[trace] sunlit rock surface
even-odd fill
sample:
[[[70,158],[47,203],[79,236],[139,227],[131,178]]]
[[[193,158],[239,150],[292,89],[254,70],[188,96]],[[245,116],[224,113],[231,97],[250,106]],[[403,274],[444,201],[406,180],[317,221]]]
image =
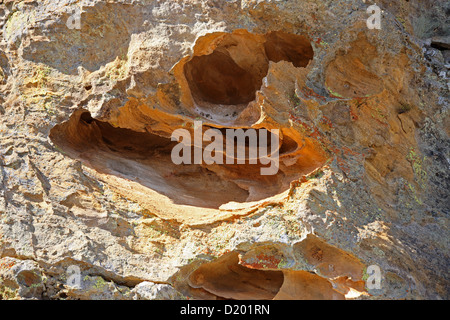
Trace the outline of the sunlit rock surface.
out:
[[[6,1],[0,3],[0,299],[449,299],[448,261],[449,169],[449,65],[448,3],[437,1],[380,1],[382,30],[367,28],[368,4],[361,1],[210,1],[202,0],[140,1]],[[208,164],[174,165],[170,155],[177,142],[171,139],[172,132],[182,128],[193,135],[200,120],[203,133],[211,129],[224,133],[229,129],[255,129],[258,135],[279,129],[279,170],[275,175],[261,176],[262,164]],[[377,266],[381,272],[380,286],[374,289],[369,283],[371,266]],[[238,160],[226,150],[222,157]],[[204,151],[208,142],[198,147]]]

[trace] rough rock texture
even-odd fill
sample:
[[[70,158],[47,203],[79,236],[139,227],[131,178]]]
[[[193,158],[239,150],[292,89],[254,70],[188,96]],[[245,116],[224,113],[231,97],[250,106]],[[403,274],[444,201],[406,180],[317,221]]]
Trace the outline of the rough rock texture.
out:
[[[368,30],[366,1],[298,0],[128,0],[107,1],[93,0],[25,1],[3,0],[0,9],[0,299],[448,299],[450,154],[449,77],[450,58],[449,3],[435,0],[382,1],[382,30]],[[203,121],[203,130],[250,129],[280,129],[280,171],[275,176],[260,176],[261,165],[174,165],[169,156],[175,143],[169,138],[175,129],[195,130],[194,120]],[[367,287],[368,266],[379,265],[382,278],[380,290]],[[78,9],[81,13],[79,29],[71,27]],[[69,270],[80,270],[78,282],[73,282]]]

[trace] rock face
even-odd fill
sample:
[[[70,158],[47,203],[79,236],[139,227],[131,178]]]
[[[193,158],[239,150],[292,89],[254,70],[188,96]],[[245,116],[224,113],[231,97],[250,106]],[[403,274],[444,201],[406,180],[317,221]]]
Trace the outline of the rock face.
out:
[[[381,29],[369,29],[365,21],[370,17],[365,1],[177,0],[57,1],[5,1],[0,6],[0,299],[449,299],[448,262],[450,164],[449,77],[448,3],[437,1],[381,1]],[[230,150],[215,154],[231,162],[175,165],[170,155],[178,142],[170,138],[179,128],[190,134],[223,133],[230,129],[255,129],[255,138],[268,137],[268,147],[275,139],[269,132],[279,131],[279,170],[274,175],[260,175],[265,164],[237,163],[238,155]],[[208,151],[208,142],[192,143],[194,150]]]

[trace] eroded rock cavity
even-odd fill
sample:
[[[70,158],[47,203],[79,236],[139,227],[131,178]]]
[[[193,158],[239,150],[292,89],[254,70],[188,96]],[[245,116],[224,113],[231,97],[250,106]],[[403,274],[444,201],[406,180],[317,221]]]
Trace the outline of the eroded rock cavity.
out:
[[[316,140],[307,136],[288,120],[290,105],[280,103],[272,108],[272,114],[264,110],[256,94],[262,90],[263,81],[270,71],[272,65],[281,63],[299,78],[313,57],[313,51],[308,39],[303,36],[281,32],[271,32],[265,35],[252,34],[244,30],[239,30],[232,33],[216,33],[204,36],[197,41],[193,55],[182,59],[174,68],[175,83],[160,87],[156,96],[139,101],[133,100],[121,108],[102,112],[110,116],[95,120],[87,109],[78,109],[68,121],[56,126],[49,135],[54,143],[72,157],[80,160],[98,173],[100,178],[121,193],[144,206],[157,215],[192,223],[204,223],[210,218],[215,220],[229,216],[238,212],[245,213],[287,194],[292,182],[320,167],[327,160],[327,155]],[[276,175],[267,176],[261,175],[261,164],[203,164],[175,165],[171,159],[171,152],[177,142],[171,141],[172,131],[183,128],[193,133],[195,119],[203,121],[203,130],[214,129],[224,133],[227,128],[265,130],[278,129],[280,133],[279,158],[279,169]],[[182,90],[174,93],[173,86],[177,86]]]
[[[362,279],[365,266],[354,256],[328,244],[310,234],[304,240],[293,247],[294,257],[290,257],[285,253],[270,245],[263,245],[247,252],[231,252],[225,254],[214,261],[203,264],[187,275],[186,284],[176,283],[180,290],[191,296],[201,299],[269,300],[338,300],[351,299],[366,294],[365,283]],[[295,261],[303,261],[303,267],[307,266],[306,270],[284,269],[283,266],[295,264]]]
[[[309,41],[303,36],[279,32],[271,32],[263,36],[246,33],[228,34],[217,34],[213,40],[216,45],[212,53],[194,56],[183,68],[195,101],[200,104],[205,103],[224,105],[232,105],[247,104],[255,99],[257,90],[261,88],[263,78],[267,75],[269,68],[269,62],[289,61],[296,67],[306,67],[313,58],[313,50]]]
[[[175,68],[175,72],[181,79],[180,84],[182,88],[186,86],[184,99],[187,103],[188,108],[217,122],[225,124],[229,124],[241,117],[246,120],[247,124],[258,120],[260,113],[252,108],[248,104],[256,99],[257,93],[262,87],[264,78],[268,75],[270,63],[277,63],[281,61],[289,62],[296,68],[306,68],[315,55],[309,40],[305,36],[292,34],[280,31],[270,32],[264,35],[252,34],[245,30],[237,30],[232,33],[213,33],[200,38],[195,46],[193,56],[183,59]]]

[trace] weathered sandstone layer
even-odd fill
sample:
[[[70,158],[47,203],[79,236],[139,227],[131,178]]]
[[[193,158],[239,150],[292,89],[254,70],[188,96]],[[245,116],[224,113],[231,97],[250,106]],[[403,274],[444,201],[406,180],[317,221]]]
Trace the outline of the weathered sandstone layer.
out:
[[[367,28],[367,1],[181,0],[62,0],[58,1],[0,0],[0,299],[449,299],[448,265],[450,162],[449,82],[450,50],[448,15],[450,8],[446,1],[381,1],[381,30]],[[258,137],[279,129],[279,171],[273,175],[260,175],[264,164],[210,163],[175,165],[170,155],[177,142],[170,138],[178,128],[195,135],[197,122],[202,122],[201,133],[255,129]],[[380,268],[381,284],[375,288],[368,284],[372,265]],[[227,150],[220,156],[236,161],[236,154]],[[196,148],[208,149],[207,141]]]

